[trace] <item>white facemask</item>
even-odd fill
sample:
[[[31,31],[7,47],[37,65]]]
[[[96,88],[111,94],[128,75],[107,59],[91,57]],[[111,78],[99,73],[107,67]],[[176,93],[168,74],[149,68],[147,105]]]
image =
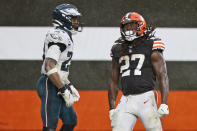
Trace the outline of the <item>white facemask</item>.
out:
[[[125,31],[124,34],[126,40],[129,41],[133,41],[135,39],[139,37],[136,36],[136,32],[134,32],[130,30],[129,31]]]

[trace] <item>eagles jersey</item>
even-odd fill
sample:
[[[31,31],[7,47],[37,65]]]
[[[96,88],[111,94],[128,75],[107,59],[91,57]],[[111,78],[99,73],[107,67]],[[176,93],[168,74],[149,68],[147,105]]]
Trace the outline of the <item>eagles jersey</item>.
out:
[[[154,50],[158,50],[162,52],[165,48],[165,46],[163,42],[151,39],[149,40],[144,40],[139,43],[135,46],[134,47],[130,46],[128,46],[122,53],[122,48],[121,43],[116,44],[112,46],[111,53],[111,57],[113,57],[118,64],[120,68],[121,81],[122,91],[124,95],[137,94],[146,92],[154,89],[155,84],[156,80],[156,76],[154,72],[151,60],[151,55]]]
[[[51,58],[57,61],[56,67],[60,76],[61,81],[65,84],[70,83],[68,80],[69,71],[69,67],[71,63],[71,59],[73,54],[73,43],[71,33],[67,30],[61,28],[55,27],[48,31],[44,44],[43,55],[43,62],[41,74],[46,74],[45,65],[45,58]]]

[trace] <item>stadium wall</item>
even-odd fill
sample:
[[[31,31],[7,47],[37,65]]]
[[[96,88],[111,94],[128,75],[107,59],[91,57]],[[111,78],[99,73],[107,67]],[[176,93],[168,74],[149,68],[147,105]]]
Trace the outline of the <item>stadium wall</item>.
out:
[[[70,79],[79,90],[81,97],[79,102],[74,105],[78,115],[78,125],[75,131],[110,131],[110,122],[108,116],[107,88],[109,72],[111,64],[109,54],[113,41],[119,37],[119,30],[118,28],[121,17],[128,11],[135,11],[143,14],[147,22],[157,26],[157,36],[161,38],[166,44],[166,48],[164,55],[167,61],[167,65],[170,84],[169,104],[170,110],[170,115],[163,119],[164,131],[180,131],[197,130],[196,119],[197,115],[197,104],[195,100],[197,97],[197,72],[196,68],[197,64],[195,35],[197,26],[196,22],[197,18],[196,14],[197,10],[197,1],[193,0],[159,0],[161,1],[153,0],[112,0],[96,0],[92,1],[86,0],[80,1],[64,0],[19,0],[0,0],[0,36],[1,40],[0,45],[0,84],[0,131],[11,131],[16,130],[20,131],[41,130],[42,126],[40,114],[40,101],[35,91],[35,84],[40,75],[40,71],[42,51],[45,34],[51,24],[51,12],[55,6],[61,3],[71,3],[76,5],[83,14],[82,20],[85,24],[84,32],[74,37],[76,45],[72,64],[70,72]],[[139,121],[138,121],[134,131],[145,130]],[[118,98],[122,95],[120,91]],[[58,128],[62,125],[60,121]]]
[[[0,13],[1,17],[0,26],[51,26],[51,18],[52,10],[59,4],[66,3],[70,3],[76,5],[82,13],[83,15],[82,21],[86,24],[84,25],[90,27],[115,27],[119,26],[119,22],[122,17],[126,12],[135,11],[143,15],[148,22],[153,24],[159,27],[197,27],[197,22],[196,24],[197,16],[196,14],[197,10],[196,6],[197,2],[196,0],[162,0],[130,0],[70,0],[41,0],[43,1],[37,0],[19,0],[21,1],[13,0],[1,0],[0,9]]]

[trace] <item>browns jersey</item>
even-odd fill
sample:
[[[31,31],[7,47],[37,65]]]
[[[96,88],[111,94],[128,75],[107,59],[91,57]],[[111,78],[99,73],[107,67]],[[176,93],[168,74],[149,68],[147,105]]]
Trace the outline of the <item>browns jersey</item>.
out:
[[[122,44],[126,44],[124,43],[120,43],[113,45],[112,49],[111,50],[111,57],[113,57],[118,64],[120,69],[120,73],[121,81],[122,91],[124,95],[137,94],[146,92],[154,89],[155,84],[156,80],[156,76],[154,72],[151,60],[151,55],[153,51],[158,50],[162,52],[164,51],[165,47],[164,43],[156,40],[151,39],[149,40],[143,40],[135,46],[127,46],[127,47],[123,52]]]

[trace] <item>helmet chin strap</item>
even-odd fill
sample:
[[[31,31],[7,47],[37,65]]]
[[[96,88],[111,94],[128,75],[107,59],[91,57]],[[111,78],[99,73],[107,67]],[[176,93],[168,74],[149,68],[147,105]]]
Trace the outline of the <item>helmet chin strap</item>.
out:
[[[129,41],[133,41],[134,39],[138,38],[136,33],[138,32],[134,32],[130,30],[131,31],[125,31],[124,34],[126,40]]]

